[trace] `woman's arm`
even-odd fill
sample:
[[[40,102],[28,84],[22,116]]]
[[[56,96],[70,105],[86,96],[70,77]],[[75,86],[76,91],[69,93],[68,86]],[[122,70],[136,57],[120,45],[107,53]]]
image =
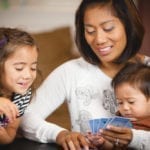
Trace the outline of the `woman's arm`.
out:
[[[0,144],[7,144],[11,143],[14,139],[16,135],[18,127],[19,127],[20,122],[20,118],[17,118],[16,120],[11,123],[9,123],[6,127],[2,127],[1,125],[0,130]]]
[[[56,70],[51,73],[44,81],[36,91],[35,94],[32,99],[23,116],[23,118],[21,122],[21,127],[23,131],[23,135],[27,138],[32,140],[41,142],[43,143],[56,142],[56,138],[57,136],[60,132],[65,130],[64,128],[60,127],[57,125],[46,121],[46,118],[54,112],[64,101],[66,97],[65,88],[63,81],[67,81],[64,79],[64,72],[61,68],[58,70]]]
[[[51,123],[45,120],[48,116],[60,106],[64,101],[64,100],[69,99],[70,95],[71,85],[71,80],[69,79],[73,78],[74,72],[70,71],[70,68],[72,68],[72,64],[68,69],[68,64],[67,64],[62,67],[61,66],[55,70],[50,74],[36,91],[35,94],[32,99],[30,104],[27,108],[21,122],[21,127],[23,131],[23,135],[27,138],[30,139],[44,143],[56,142],[61,145],[63,146],[64,150],[68,150],[69,148],[68,147],[73,150],[75,146],[77,150],[81,146],[87,145],[85,147],[88,145],[84,136],[79,133],[75,132],[70,132],[67,130],[53,123]],[[72,73],[73,75],[69,75]]]

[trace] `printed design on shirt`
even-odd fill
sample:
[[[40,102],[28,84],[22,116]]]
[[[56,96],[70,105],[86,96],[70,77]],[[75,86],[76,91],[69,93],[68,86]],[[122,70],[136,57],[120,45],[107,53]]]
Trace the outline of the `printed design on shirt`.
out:
[[[75,91],[76,96],[79,102],[81,100],[83,104],[83,105],[87,106],[90,105],[90,104],[92,100],[95,96],[96,94],[95,95],[91,87],[89,86],[87,87],[78,87]]]
[[[90,129],[89,125],[88,120],[92,118],[89,112],[85,110],[83,110],[79,112],[79,116],[77,122],[77,123],[80,127],[80,132],[83,133],[87,133],[85,132],[90,131]]]
[[[115,99],[114,92],[111,90],[107,89],[103,91],[103,106],[105,110],[110,111],[111,114],[115,114],[116,110],[116,108],[117,104]]]

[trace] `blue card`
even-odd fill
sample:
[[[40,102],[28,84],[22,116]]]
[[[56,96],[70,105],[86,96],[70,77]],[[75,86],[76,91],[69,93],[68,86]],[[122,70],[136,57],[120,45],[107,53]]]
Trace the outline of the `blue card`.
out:
[[[90,128],[92,133],[94,133],[94,120],[89,120],[89,122]]]
[[[105,128],[104,127],[108,121],[110,119],[108,118],[101,118],[100,120],[99,129]]]
[[[115,117],[105,118],[93,119],[89,120],[89,124],[91,129],[91,131],[93,134],[97,133],[100,129],[104,129],[108,126],[106,125],[111,125],[121,127],[125,127],[132,128],[132,122],[131,124],[130,119],[122,117],[116,116]]]
[[[107,125],[111,125],[121,127],[130,127],[131,125],[130,120],[127,118],[121,117],[115,116],[117,117],[113,117],[109,122]]]
[[[104,127],[106,123],[109,118],[101,118],[99,119],[93,119],[89,120],[89,123],[92,133],[97,133],[99,130],[100,129]]]
[[[125,127],[130,128],[134,127],[133,126],[130,120],[126,123]]]
[[[89,120],[89,122],[92,133],[97,133],[99,128],[100,120],[101,119],[93,119]]]
[[[99,128],[100,120],[101,119],[94,119],[94,124],[93,133],[97,133]]]
[[[108,118],[104,126],[103,125],[103,129],[105,129],[109,123],[113,118],[111,117],[109,118]]]

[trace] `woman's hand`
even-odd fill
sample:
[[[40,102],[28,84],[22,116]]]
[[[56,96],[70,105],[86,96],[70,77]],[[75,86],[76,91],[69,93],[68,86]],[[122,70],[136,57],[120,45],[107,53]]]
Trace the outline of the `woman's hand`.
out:
[[[81,150],[81,148],[84,148],[84,150],[89,150],[89,145],[85,137],[85,136],[78,132],[63,131],[59,133],[56,139],[56,142],[63,147],[64,150]]]
[[[16,120],[17,115],[18,117],[19,112],[17,106],[8,99],[3,97],[0,97],[0,115],[3,114],[7,115],[6,116],[9,120],[9,122],[14,122],[12,121]]]
[[[128,145],[132,139],[132,130],[129,128],[121,127],[117,127],[108,125],[107,128],[107,129],[100,130],[100,132],[104,138],[113,143],[115,144],[113,145],[120,147],[124,147]]]

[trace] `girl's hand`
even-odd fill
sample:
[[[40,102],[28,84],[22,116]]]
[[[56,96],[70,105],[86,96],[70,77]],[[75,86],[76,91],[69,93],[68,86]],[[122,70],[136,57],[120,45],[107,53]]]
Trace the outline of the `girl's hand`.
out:
[[[0,145],[3,144],[9,144],[10,143],[15,139],[17,131],[18,128],[21,120],[20,116],[19,118],[18,118],[13,122],[8,124],[7,126],[3,127],[1,125],[0,130]]]
[[[85,136],[78,132],[71,132],[67,131],[63,131],[59,133],[56,139],[56,142],[63,147],[64,150],[81,150],[81,148],[84,148],[84,150],[89,150],[89,145],[85,137]]]
[[[132,139],[132,130],[130,128],[118,127],[108,125],[107,128],[107,129],[100,130],[100,132],[104,138],[113,143],[115,144],[113,145],[120,147],[124,147],[128,145]]]
[[[3,97],[0,97],[0,115],[3,114],[5,114],[9,121],[10,122],[14,122],[12,121],[16,120],[17,115],[18,117],[19,112],[17,106],[8,99]]]

